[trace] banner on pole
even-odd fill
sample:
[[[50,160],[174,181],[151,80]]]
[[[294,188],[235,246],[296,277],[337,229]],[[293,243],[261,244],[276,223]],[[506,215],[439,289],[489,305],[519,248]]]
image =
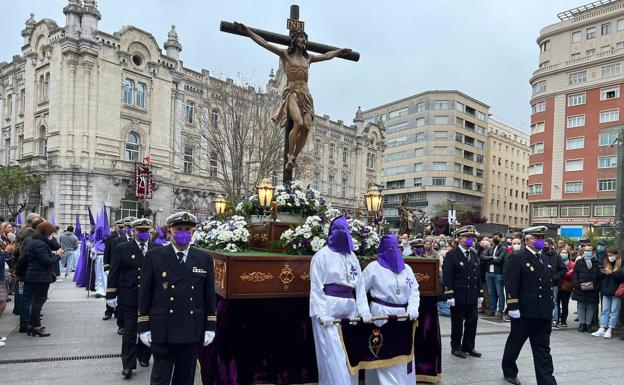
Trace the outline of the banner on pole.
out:
[[[152,167],[150,163],[144,162],[135,162],[135,194],[136,198],[143,199],[152,199]]]

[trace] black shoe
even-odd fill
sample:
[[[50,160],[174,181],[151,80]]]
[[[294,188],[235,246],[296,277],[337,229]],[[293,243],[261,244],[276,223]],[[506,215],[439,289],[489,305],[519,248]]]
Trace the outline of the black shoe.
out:
[[[99,293],[96,293],[95,296],[95,298],[103,298],[104,296]]]
[[[29,330],[30,332],[30,327],[28,326],[20,326],[19,330],[17,331],[20,333],[29,333],[30,335]]]
[[[559,324],[555,321],[553,321],[552,324],[552,328],[555,329],[559,329]]]
[[[139,361],[139,365],[142,367],[148,367],[149,365],[149,361],[147,362],[143,362]]]
[[[509,383],[516,385],[521,385],[521,384],[520,380],[516,377],[505,377],[504,379]]]
[[[580,332],[587,332],[588,330],[587,325],[585,324],[580,324],[578,330]]]
[[[474,350],[468,351],[464,351],[464,353],[473,357],[477,357],[478,358],[482,357],[482,353],[479,352],[473,349]]]
[[[117,333],[119,335],[123,335],[123,333],[124,329],[122,328],[118,328]]]
[[[559,325],[561,326],[559,327],[566,328],[568,327],[567,323],[563,322]]]
[[[111,319],[111,315],[107,314],[105,314],[105,316],[103,318],[104,321]]]
[[[467,353],[464,352],[460,350],[452,350],[452,355],[453,355],[460,358],[467,358]]]
[[[123,369],[122,374],[125,379],[130,379],[132,376],[132,369]]]

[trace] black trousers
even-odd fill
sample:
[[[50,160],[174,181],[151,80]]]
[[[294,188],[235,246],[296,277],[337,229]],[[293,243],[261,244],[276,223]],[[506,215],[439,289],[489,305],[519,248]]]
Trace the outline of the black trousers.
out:
[[[568,324],[567,323],[568,312],[569,302],[571,296],[571,292],[565,291],[561,291],[561,289],[558,293],[558,305],[560,310],[559,315],[559,322]]]
[[[475,341],[477,328],[478,312],[478,305],[465,305],[457,304],[451,307],[451,346],[452,350],[472,351],[475,347]]]
[[[135,306],[124,306],[122,305],[118,307],[124,318],[124,331],[122,337],[122,345],[121,352],[122,364],[124,369],[136,369],[137,358],[140,362],[149,362],[151,354],[151,349],[145,345],[138,339],[137,326],[138,308]]]
[[[550,351],[550,336],[552,328],[551,319],[530,319],[520,318],[511,320],[511,330],[506,343],[502,363],[502,369],[505,377],[517,377],[518,373],[518,369],[516,361],[526,340],[529,339],[532,351],[537,383],[539,385],[556,385],[557,383],[553,375],[554,368]]]
[[[29,285],[32,285],[33,292],[32,301],[32,305],[30,317],[30,326],[34,328],[42,326],[41,325],[40,317],[42,308],[47,299],[48,290],[50,285],[49,283],[29,283]]]
[[[164,344],[152,343],[152,352],[154,357],[154,361],[151,376],[150,385],[193,385],[195,374],[199,343],[187,344]]]

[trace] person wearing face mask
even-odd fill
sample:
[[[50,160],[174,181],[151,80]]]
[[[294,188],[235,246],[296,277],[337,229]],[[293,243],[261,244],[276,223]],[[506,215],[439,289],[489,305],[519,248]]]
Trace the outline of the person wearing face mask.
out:
[[[622,259],[618,250],[614,248],[610,248],[606,250],[606,255],[600,273],[601,277],[600,286],[600,292],[602,296],[602,310],[600,316],[600,329],[591,335],[611,339],[613,330],[616,326],[618,321],[621,308],[621,298],[614,295],[618,287],[624,280],[624,273],[622,270]]]
[[[340,336],[340,326],[333,323],[333,319],[351,318],[359,316],[366,322],[371,322],[372,318],[368,303],[360,265],[353,251],[353,242],[348,222],[344,216],[339,216],[331,222],[326,245],[314,254],[310,263],[310,298],[309,315],[311,319],[317,361],[319,385],[354,385],[358,383],[358,376],[350,374]]]
[[[425,257],[425,249],[423,240],[420,238],[418,238],[411,241],[410,244],[411,252],[412,250],[411,256],[421,258]]]
[[[112,253],[113,257],[107,279],[106,299],[107,305],[114,309],[119,308],[119,313],[124,319],[124,325],[121,350],[122,368],[122,374],[126,379],[131,378],[132,372],[136,367],[137,358],[142,367],[148,367],[151,353],[150,349],[142,343],[137,341],[137,322],[139,287],[143,262],[148,251],[159,246],[149,241],[152,222],[144,217],[131,223],[133,241],[120,243]]]
[[[47,299],[48,290],[51,283],[55,281],[54,265],[58,264],[63,254],[63,250],[59,248],[53,240],[53,235],[56,230],[55,226],[48,222],[40,218],[33,225],[34,230],[32,238],[28,244],[28,267],[25,276],[25,285],[29,286],[33,294],[32,299],[32,306],[30,314],[30,328],[28,335],[44,337],[50,336],[50,333],[45,331],[41,324],[41,311],[43,306]],[[56,252],[51,251],[57,247]]]
[[[572,279],[575,262],[570,257],[569,252],[566,248],[562,248],[560,254],[559,254],[566,268],[566,273],[559,281],[558,285],[559,289],[558,296],[559,323],[560,327],[567,327],[567,322],[569,302],[573,288]]]
[[[475,244],[474,238],[478,235],[474,226],[469,225],[460,228],[455,233],[459,246],[447,252],[443,260],[442,273],[442,280],[444,287],[444,294],[447,302],[451,308],[451,352],[455,357],[465,358],[469,355],[475,357],[482,357],[481,353],[475,350],[475,340],[477,328],[478,312],[478,304],[482,299],[483,294],[480,288],[479,267],[479,260],[473,248]]]
[[[559,280],[563,277],[567,270],[563,261],[555,249],[555,242],[553,238],[548,238],[545,242],[545,246],[542,252],[549,259],[549,263],[553,271],[553,279],[552,283],[553,301],[554,306],[553,309],[552,322],[553,328],[558,328],[559,324],[558,287]]]
[[[433,248],[433,241],[431,237],[427,237],[424,241],[424,257],[429,258],[434,258],[436,257],[436,253]]]
[[[115,240],[121,237],[125,237],[126,235],[125,225],[123,219],[115,221],[115,229],[106,239],[104,243],[103,267],[106,274],[110,268],[112,247]],[[115,311],[115,310],[107,305],[103,319],[105,321],[111,319]],[[122,317],[118,317],[118,327],[121,328],[122,326],[119,321]]]
[[[408,234],[404,234],[402,235],[401,235],[399,240],[400,242],[400,246],[402,246],[403,250],[402,254],[404,257],[413,255],[413,252],[410,246]]]
[[[489,295],[489,301],[490,307],[489,312],[489,316],[495,316],[502,321],[505,304],[503,268],[507,254],[507,247],[503,240],[503,235],[500,231],[492,234],[492,245],[482,254],[481,259],[485,262],[485,266],[487,286],[487,291]]]
[[[573,274],[573,285],[574,289],[572,299],[577,301],[577,308],[579,323],[579,332],[590,332],[589,327],[592,323],[599,301],[599,290],[600,272],[599,261],[595,260],[595,251],[594,246],[590,243],[585,243],[580,252],[580,258],[576,261]]]
[[[542,251],[545,245],[544,236],[547,229],[545,226],[536,226],[522,230],[525,237],[525,248],[516,253],[511,258],[508,264],[505,279],[505,285],[507,292],[507,303],[511,319],[511,330],[507,339],[501,365],[505,381],[515,385],[520,385],[516,361],[526,340],[530,340],[537,382],[538,385],[556,385],[556,381],[553,375],[554,368],[550,351],[550,336],[552,329],[551,323],[553,307],[553,302],[551,286],[553,273],[549,259]]]
[[[171,241],[170,245],[150,249],[145,256],[141,272],[138,307],[138,330],[141,342],[152,349],[153,361],[150,385],[191,384],[194,380],[199,345],[207,346],[214,340],[217,323],[215,285],[212,257],[206,252],[190,245],[198,220],[193,214],[186,212],[178,212],[168,217],[166,221]]]

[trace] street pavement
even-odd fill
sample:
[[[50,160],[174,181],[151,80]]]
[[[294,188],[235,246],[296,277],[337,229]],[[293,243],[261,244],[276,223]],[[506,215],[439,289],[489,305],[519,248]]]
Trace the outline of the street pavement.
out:
[[[18,318],[12,314],[12,301],[0,321],[0,336],[8,336],[6,346],[0,348],[0,385],[27,385],[148,384],[150,369],[138,367],[131,381],[124,380],[121,375],[121,362],[119,358],[121,339],[117,334],[115,320],[103,321],[104,299],[88,298],[85,290],[77,287],[68,279],[63,282],[52,284],[48,301],[44,306],[43,323],[52,334],[48,338],[33,337],[17,333]],[[624,367],[621,360],[624,342],[619,339],[620,334],[610,340],[594,337],[587,333],[578,333],[576,329],[577,323],[572,321],[574,308],[571,301],[569,328],[553,331],[551,341],[556,377],[559,385],[624,385]],[[476,349],[483,353],[483,357],[462,359],[450,355],[450,319],[441,316],[443,374],[442,385],[499,385],[506,384],[502,378],[500,364],[510,324],[482,318],[479,322]],[[530,347],[528,341],[518,361],[520,370],[519,377],[523,384],[536,384]],[[197,375],[195,384],[202,384]]]

